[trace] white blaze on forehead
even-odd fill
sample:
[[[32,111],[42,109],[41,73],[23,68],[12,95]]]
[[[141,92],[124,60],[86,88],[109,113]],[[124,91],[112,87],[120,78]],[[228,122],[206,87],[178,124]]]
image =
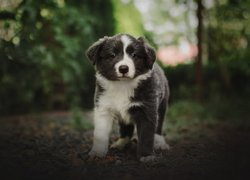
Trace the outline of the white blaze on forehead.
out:
[[[131,41],[128,36],[124,35],[121,37],[121,40],[123,44],[123,49],[125,55],[126,49],[131,42]]]
[[[129,69],[128,73],[125,74],[125,76],[130,78],[134,78],[135,74],[135,66],[133,61],[128,55],[126,52],[127,46],[128,48],[129,44],[131,44],[132,41],[131,40],[127,35],[123,35],[122,37],[121,35],[121,40],[123,44],[123,59],[116,64],[115,67],[116,72],[118,77],[122,77],[123,75],[123,74],[119,72],[119,67],[122,65],[127,65]]]

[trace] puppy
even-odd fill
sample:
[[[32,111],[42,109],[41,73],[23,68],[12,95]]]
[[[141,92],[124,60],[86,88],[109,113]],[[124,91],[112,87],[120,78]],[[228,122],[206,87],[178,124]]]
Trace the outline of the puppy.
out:
[[[103,157],[107,154],[109,142],[109,135],[111,131],[114,119],[119,122],[120,130],[120,138],[110,147],[122,149],[130,140],[133,134],[135,125],[138,137],[137,152],[138,158],[142,161],[150,161],[154,159],[153,152],[154,148],[164,150],[169,148],[161,134],[163,122],[168,104],[169,93],[168,82],[161,68],[155,63],[156,57],[154,49],[148,45],[142,37],[136,38],[127,34],[119,34],[112,37],[104,37],[96,42],[87,50],[86,55],[95,66],[96,72],[96,80],[94,118],[94,132],[93,147],[89,154],[91,156]]]

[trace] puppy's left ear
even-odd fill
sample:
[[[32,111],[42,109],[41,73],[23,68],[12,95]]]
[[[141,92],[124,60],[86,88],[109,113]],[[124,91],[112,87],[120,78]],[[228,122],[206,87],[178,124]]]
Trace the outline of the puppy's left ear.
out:
[[[153,65],[156,59],[156,54],[154,48],[153,48],[146,42],[145,38],[141,37],[140,36],[137,40],[142,43],[143,43],[143,45],[145,49],[145,51],[147,55],[146,62],[149,68],[152,69],[153,67]]]
[[[95,64],[99,58],[99,55],[101,48],[108,38],[109,37],[105,36],[104,37],[100,39],[96,42],[90,46],[86,52],[86,55],[91,62],[92,60],[93,65],[95,65]]]

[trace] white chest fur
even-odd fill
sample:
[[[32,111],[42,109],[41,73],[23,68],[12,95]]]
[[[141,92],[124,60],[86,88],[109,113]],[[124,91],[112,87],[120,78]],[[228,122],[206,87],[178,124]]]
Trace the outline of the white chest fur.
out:
[[[122,85],[114,85],[116,86],[111,86],[104,92],[102,96],[100,96],[99,103],[99,105],[110,111],[114,116],[121,116],[122,120],[123,120],[127,123],[131,122],[130,121],[130,118],[128,113],[127,112],[129,108],[134,104],[132,102],[131,104],[130,98],[133,97],[134,93],[134,90],[126,87]]]
[[[109,111],[110,114],[115,117],[120,116],[124,122],[125,123],[127,124],[131,122],[130,116],[128,112],[128,109],[134,106],[139,106],[143,105],[139,102],[131,102],[131,98],[134,97],[134,92],[138,85],[140,81],[148,78],[151,74],[151,72],[148,72],[148,73],[141,75],[136,78],[132,80],[120,81],[110,81],[105,78],[98,73],[96,75],[97,80],[100,84],[105,90],[104,91],[99,97],[98,101],[98,105],[102,110]]]

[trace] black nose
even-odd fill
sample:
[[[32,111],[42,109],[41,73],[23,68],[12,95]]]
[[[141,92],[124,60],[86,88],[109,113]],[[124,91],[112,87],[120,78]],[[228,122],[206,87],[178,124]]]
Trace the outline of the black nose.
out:
[[[119,72],[123,74],[127,73],[129,71],[129,67],[126,65],[121,65],[119,68]]]

